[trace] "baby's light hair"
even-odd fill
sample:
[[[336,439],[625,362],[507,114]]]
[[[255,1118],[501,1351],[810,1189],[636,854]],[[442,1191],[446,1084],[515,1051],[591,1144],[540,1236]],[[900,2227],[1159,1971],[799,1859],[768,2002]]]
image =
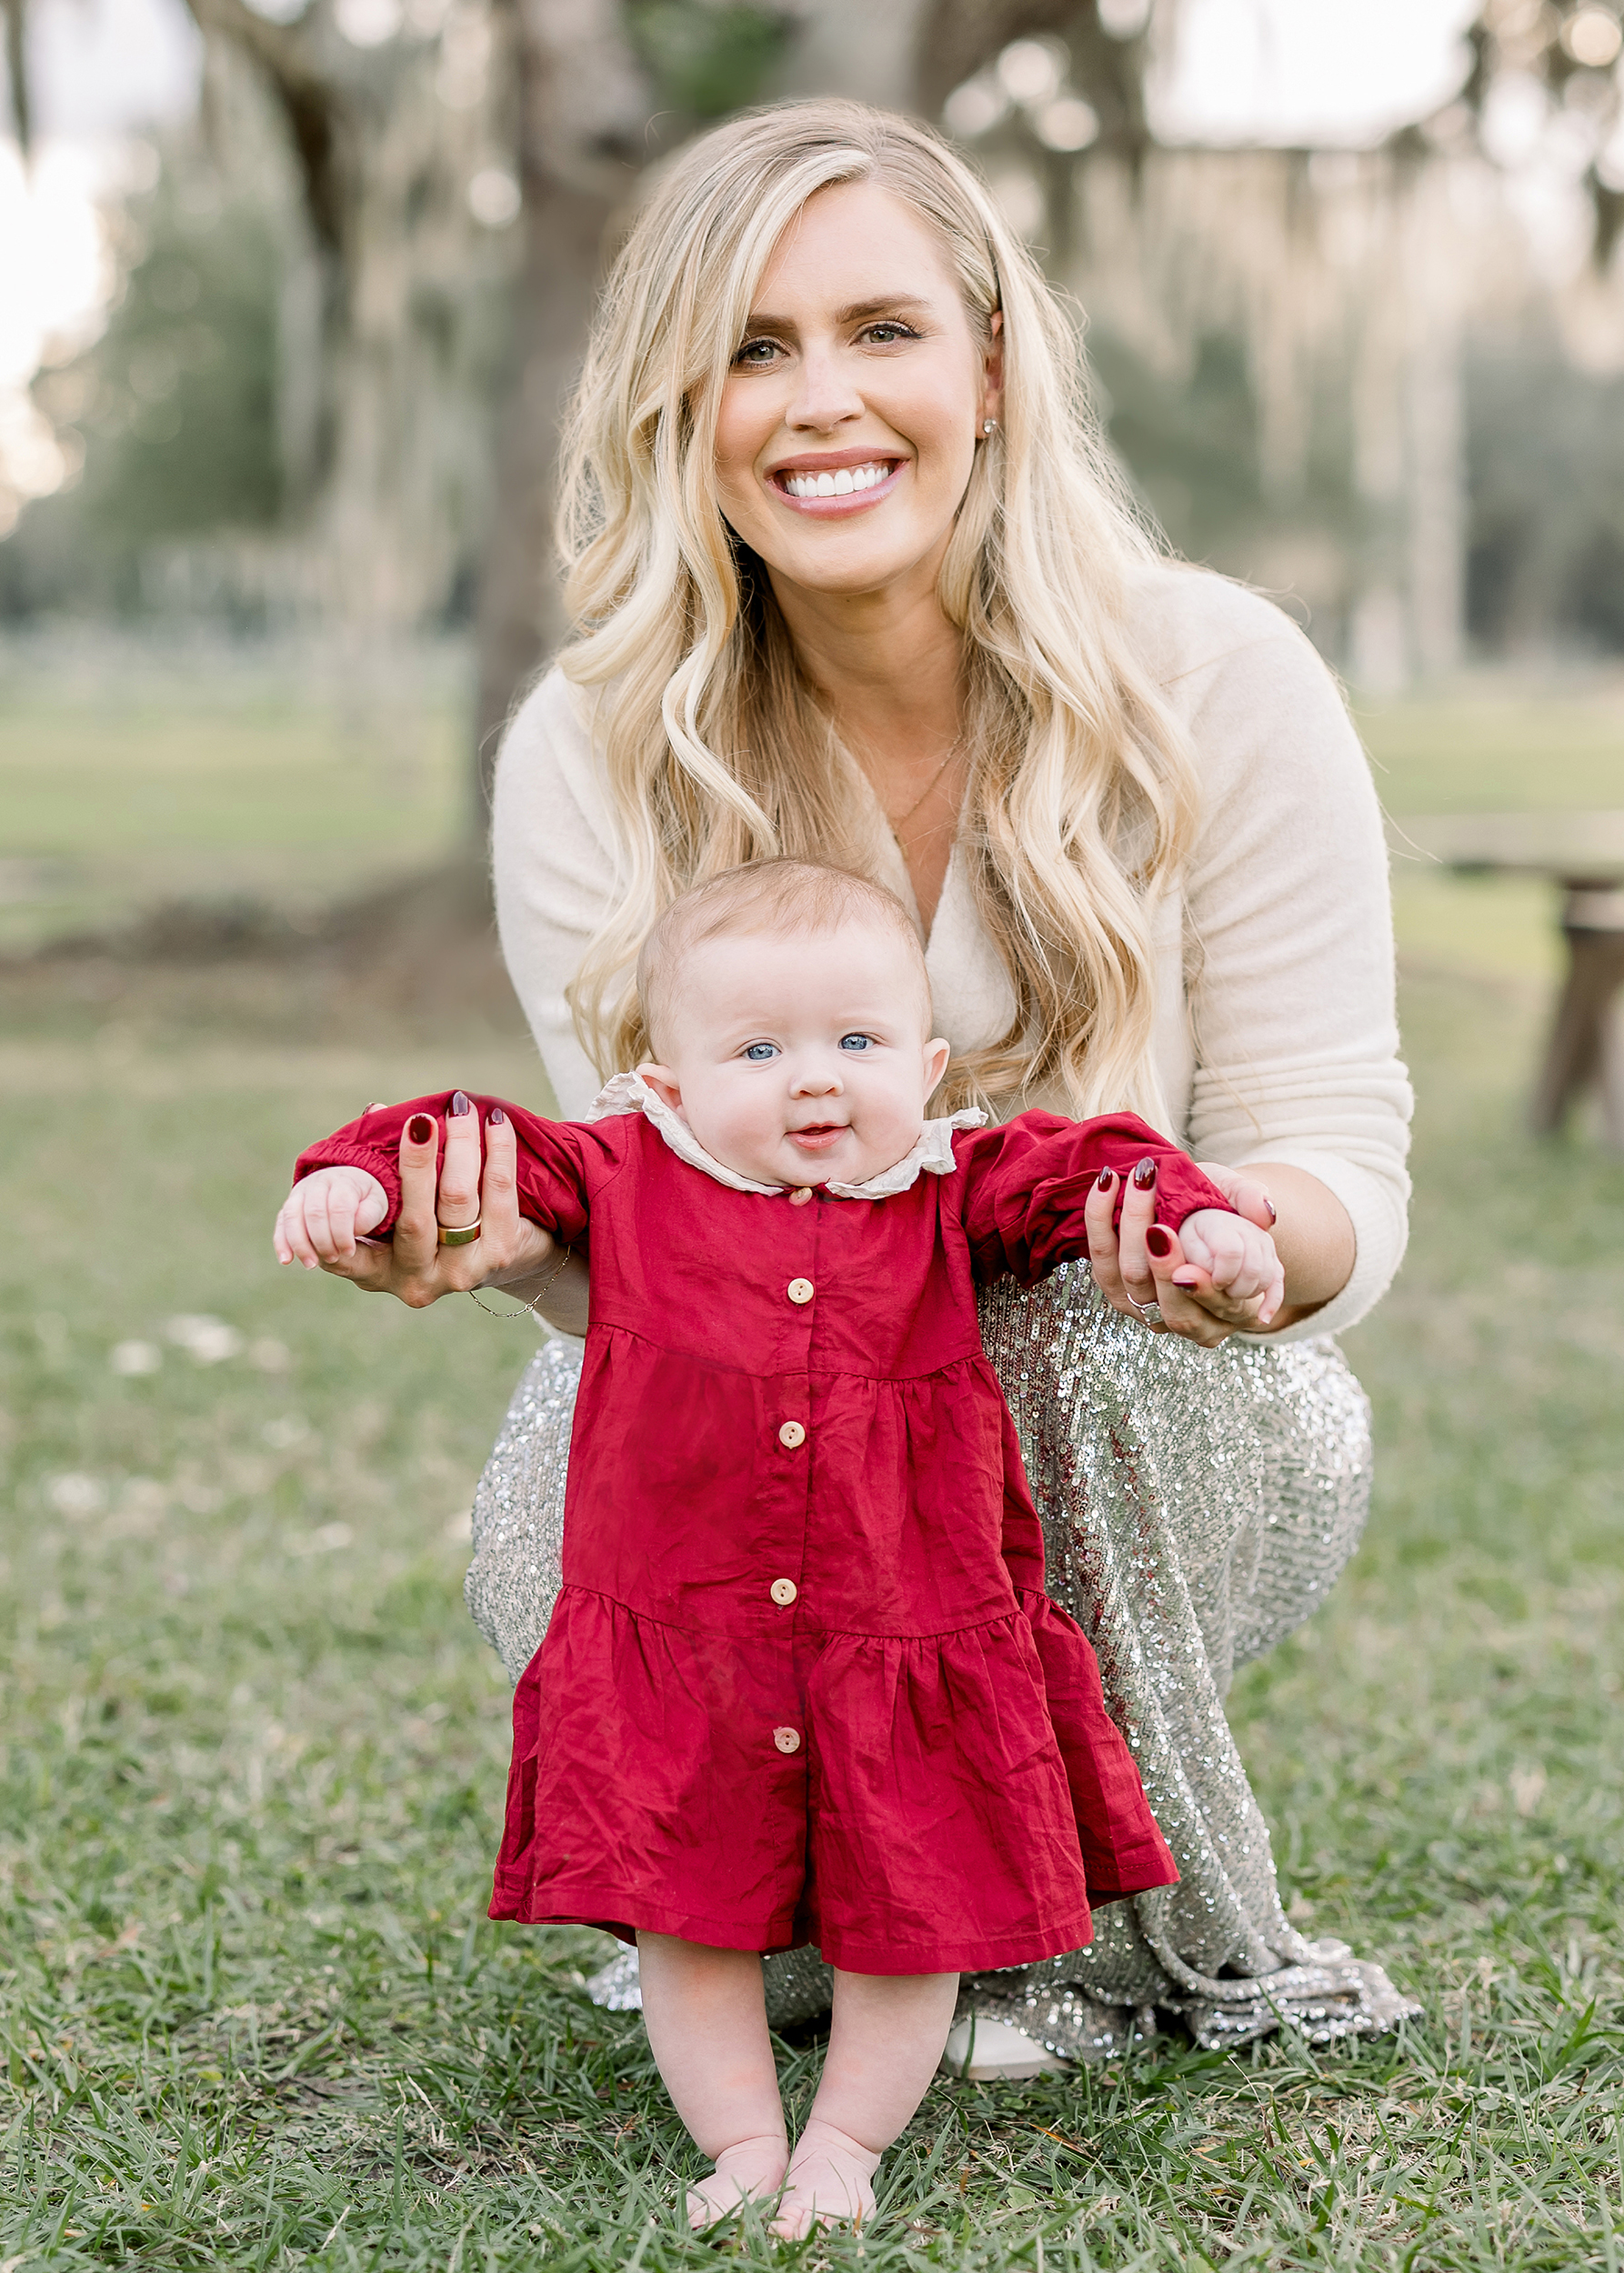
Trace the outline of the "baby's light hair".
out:
[[[917,973],[924,1028],[929,1035],[933,1013],[924,952],[915,923],[900,899],[887,888],[855,872],[829,864],[781,857],[738,866],[704,881],[673,901],[646,936],[636,966],[636,989],[643,1025],[657,1050],[662,1013],[667,1007],[673,968],[687,952],[715,938],[731,936],[829,936],[848,919],[877,923],[892,931],[906,946]]]

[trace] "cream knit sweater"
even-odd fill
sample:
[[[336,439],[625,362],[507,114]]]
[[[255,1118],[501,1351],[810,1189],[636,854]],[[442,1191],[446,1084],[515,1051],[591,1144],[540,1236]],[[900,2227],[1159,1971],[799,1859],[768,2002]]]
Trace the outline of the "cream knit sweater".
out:
[[[1387,861],[1378,810],[1366,762],[1335,684],[1306,638],[1269,603],[1208,572],[1159,566],[1138,578],[1129,613],[1144,657],[1190,734],[1202,782],[1201,825],[1187,874],[1158,909],[1156,1062],[1176,1136],[1197,1157],[1229,1163],[1283,1160],[1312,1172],[1343,1201],[1357,1233],[1357,1261],[1348,1287],[1313,1318],[1273,1339],[1333,1332],[1364,1316],[1389,1284],[1404,1251],[1408,1185],[1404,1165],[1412,1095],[1398,1051]],[[536,687],[510,726],[497,767],[492,828],[496,905],[503,952],[561,1112],[584,1117],[601,1082],[575,1036],[563,991],[615,894],[615,836],[576,693],[556,667]],[[1012,996],[956,856],[927,943],[938,1029],[959,1049],[991,1042],[1008,1024]],[[872,798],[872,871],[914,906],[903,856]]]

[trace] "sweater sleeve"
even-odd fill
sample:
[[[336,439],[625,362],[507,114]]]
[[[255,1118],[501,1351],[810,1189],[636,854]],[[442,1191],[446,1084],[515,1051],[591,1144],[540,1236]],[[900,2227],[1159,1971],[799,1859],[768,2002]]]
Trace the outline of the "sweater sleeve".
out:
[[[516,1177],[520,1214],[566,1242],[579,1238],[587,1225],[593,1170],[613,1166],[614,1136],[594,1126],[546,1121],[506,1101],[476,1096],[470,1101],[484,1127],[492,1106],[498,1104],[514,1126],[516,1141]],[[325,1167],[354,1166],[372,1174],[384,1187],[388,1204],[386,1217],[368,1237],[390,1237],[400,1211],[399,1146],[406,1124],[414,1115],[424,1114],[435,1120],[436,1135],[436,1177],[444,1159],[446,1119],[453,1093],[441,1093],[373,1110],[303,1152],[295,1167],[294,1183]]]
[[[1308,641],[1275,606],[1218,577],[1177,572],[1192,618],[1166,691],[1187,722],[1202,778],[1203,807],[1185,894],[1187,993],[1195,1065],[1185,1136],[1194,1156],[1235,1166],[1268,1160],[1291,1164],[1318,1177],[1341,1202],[1353,1224],[1357,1253],[1350,1281],[1330,1303],[1274,1340],[1337,1332],[1364,1316],[1390,1283],[1405,1249],[1408,1183],[1405,1167],[1412,1094],[1398,1051],[1388,861],[1377,797],[1366,760],[1335,680]]]
[[[512,720],[498,757],[493,795],[492,849],[495,902],[502,951],[515,990],[532,1030],[555,1100],[563,1115],[584,1119],[602,1083],[575,1030],[565,993],[594,935],[618,897],[613,831],[580,707],[585,699],[556,666],[536,687]]]
[[[1126,1114],[1077,1122],[1033,1110],[959,1142],[964,1223],[977,1277],[986,1282],[1007,1273],[1029,1286],[1066,1260],[1089,1253],[1083,1209],[1101,1169],[1112,1167],[1119,1177],[1112,1221],[1120,1218],[1124,1180],[1148,1156],[1157,1165],[1155,1221],[1176,1230],[1190,1214],[1208,1207],[1234,1213],[1224,1197],[1188,1157],[1137,1116]]]

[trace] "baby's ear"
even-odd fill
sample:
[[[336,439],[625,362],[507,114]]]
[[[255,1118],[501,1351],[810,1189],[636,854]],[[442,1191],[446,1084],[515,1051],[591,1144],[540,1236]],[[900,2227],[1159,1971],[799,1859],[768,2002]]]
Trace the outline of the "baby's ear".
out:
[[[637,1073],[669,1108],[681,1115],[682,1109],[680,1088],[677,1076],[670,1067],[647,1060],[636,1068]]]
[[[946,1039],[937,1037],[927,1043],[924,1053],[924,1070],[926,1096],[927,1101],[940,1083],[951,1055],[951,1044]]]

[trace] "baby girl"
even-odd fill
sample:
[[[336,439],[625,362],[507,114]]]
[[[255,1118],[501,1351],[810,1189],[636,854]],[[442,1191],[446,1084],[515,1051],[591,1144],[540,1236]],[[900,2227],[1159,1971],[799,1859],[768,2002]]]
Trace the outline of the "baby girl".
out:
[[[678,899],[647,937],[637,985],[657,1059],[608,1083],[588,1124],[557,1123],[476,1098],[486,1122],[515,1125],[520,1209],[562,1241],[590,1244],[591,1319],[567,1481],[563,1587],[544,1643],[516,1688],[506,1817],[490,1914],[531,1922],[593,1923],[637,1943],[648,2039],[679,2115],[716,2169],[688,2198],[696,2227],[757,2198],[785,2235],[871,2212],[879,2157],[914,2115],[941,2057],[961,1972],[1033,1962],[1088,1942],[1091,1908],[1177,1877],[1083,1633],[1044,1593],[1041,1535],[1007,1412],[978,1338],[976,1287],[1007,1271],[1027,1283],[1086,1251],[1088,1195],[1154,1187],[1161,1237],[1271,1315],[1282,1293],[1273,1247],[1185,1157],[1131,1115],[1077,1123],[1036,1111],[991,1127],[974,1111],[926,1119],[950,1045],[932,1036],[928,983],[913,923],[890,894],[836,869],[777,861],[725,874]],[[426,1147],[461,1094],[376,1111],[304,1154],[276,1233],[282,1259],[327,1259],[396,1221],[401,1145]],[[759,1955],[814,1942],[835,1969],[831,2037],[811,2114],[790,2153],[765,2014]]]

